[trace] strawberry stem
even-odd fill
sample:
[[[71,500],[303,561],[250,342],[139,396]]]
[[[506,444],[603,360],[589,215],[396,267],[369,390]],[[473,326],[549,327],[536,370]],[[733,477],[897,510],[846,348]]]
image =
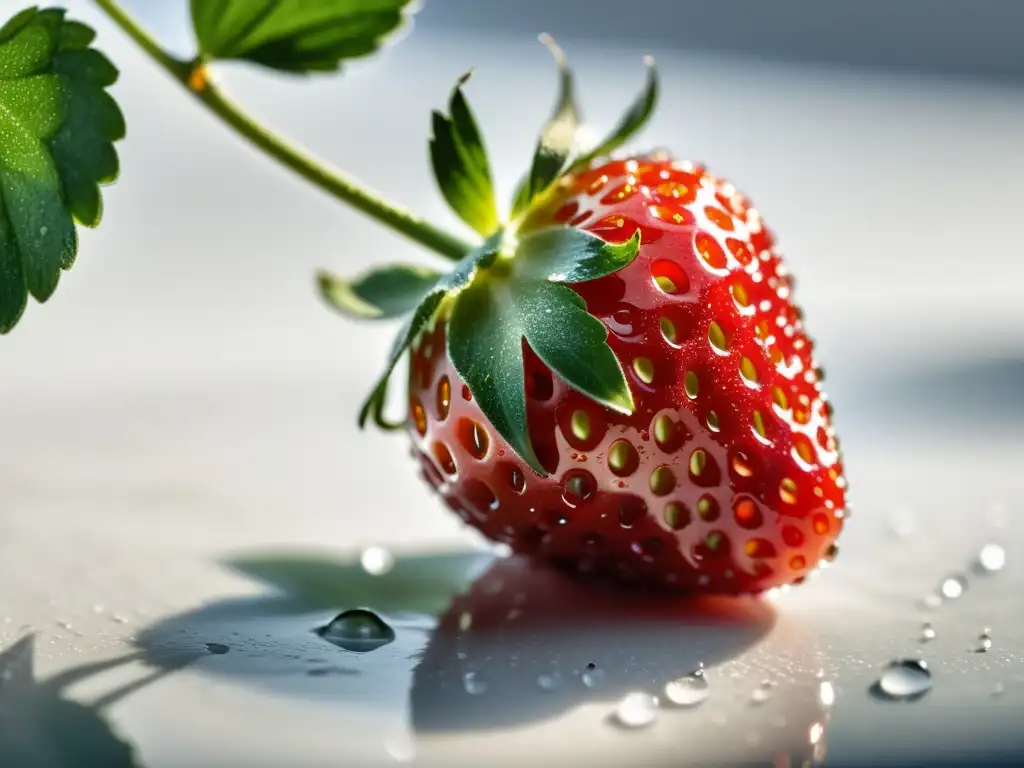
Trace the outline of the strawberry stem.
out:
[[[96,0],[97,5],[150,57],[215,115],[258,148],[314,185],[395,231],[449,259],[457,261],[467,254],[474,246],[414,215],[403,207],[385,200],[381,195],[354,178],[338,170],[329,168],[258,123],[225,96],[210,80],[204,59],[200,56],[192,61],[184,61],[171,56],[114,0]]]

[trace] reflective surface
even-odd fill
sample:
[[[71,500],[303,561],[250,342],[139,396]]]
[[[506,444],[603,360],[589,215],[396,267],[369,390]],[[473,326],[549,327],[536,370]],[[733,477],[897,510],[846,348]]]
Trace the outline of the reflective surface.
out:
[[[424,491],[402,442],[354,428],[354,412],[389,340],[389,329],[347,329],[313,300],[312,269],[357,270],[372,260],[416,258],[413,250],[259,161],[97,22],[124,74],[119,97],[131,106],[122,181],[110,191],[104,227],[83,235],[82,256],[50,305],[32,312],[0,351],[0,666],[13,674],[0,687],[0,764],[16,764],[28,753],[46,768],[88,755],[101,764],[161,767],[523,764],[786,765],[825,755],[826,765],[1014,765],[1024,750],[1024,607],[1023,441],[1024,348],[1017,173],[1011,159],[1024,156],[1024,107],[1016,91],[699,60],[655,49],[667,85],[664,106],[646,140],[707,161],[753,194],[783,240],[827,368],[850,484],[850,517],[835,564],[803,586],[763,601],[695,606],[599,593],[514,561],[457,557],[480,542]],[[354,67],[346,81],[284,82],[225,71],[230,92],[288,133],[429,215],[447,216],[427,177],[424,147],[428,116],[469,62],[480,65],[470,88],[501,178],[509,188],[531,152],[533,131],[551,105],[552,65],[531,39],[497,51],[490,40],[414,36],[371,67]],[[597,50],[563,39],[578,68],[592,119],[604,127],[637,84],[641,50]],[[353,607],[371,610],[394,630],[394,640],[370,652],[351,653],[314,632]],[[893,661],[925,659],[932,688],[912,700],[882,700],[871,692]],[[671,707],[665,687],[703,662],[709,695],[695,706]],[[991,542],[1003,548],[1002,568],[983,567],[978,557]],[[409,553],[432,554],[439,569],[409,568]],[[386,544],[395,557],[364,557],[363,548]]]

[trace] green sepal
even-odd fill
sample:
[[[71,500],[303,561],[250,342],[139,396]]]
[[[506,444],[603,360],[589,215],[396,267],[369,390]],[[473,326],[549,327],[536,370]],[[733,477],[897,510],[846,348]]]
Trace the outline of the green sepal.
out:
[[[634,405],[623,370],[607,342],[607,330],[600,321],[588,313],[583,299],[569,288],[542,280],[489,281],[485,279],[471,284],[456,297],[447,328],[447,350],[453,366],[469,387],[477,403],[494,428],[539,475],[547,475],[530,442],[527,421],[523,344],[527,344],[549,368],[573,387],[597,402],[623,413],[631,413]]]
[[[436,180],[446,200],[459,217],[483,236],[490,236],[500,225],[489,162],[480,132],[462,90],[471,73],[466,73],[455,85],[449,103],[449,116],[436,111],[432,115],[432,137],[429,143],[430,158]]]
[[[390,376],[402,355],[422,329],[431,321],[445,296],[445,290],[439,288],[428,293],[422,300],[410,318],[405,322],[397,335],[390,351],[385,370],[359,412],[358,423],[360,428],[364,427],[368,418],[372,416],[377,426],[386,430],[400,429],[404,424],[391,422],[384,417],[383,410],[386,403],[387,389]]]
[[[458,294],[470,281],[481,263],[493,259],[501,245],[503,233],[499,231],[455,265],[449,273],[442,275],[422,298],[415,310],[399,331],[394,340],[385,369],[361,409],[358,418],[358,424],[362,429],[371,415],[378,427],[388,430],[401,428],[404,424],[389,422],[383,415],[390,376],[401,357],[417,336],[433,319],[446,296]]]
[[[414,309],[442,276],[439,272],[415,265],[393,264],[372,269],[349,281],[321,270],[316,276],[321,297],[333,308],[348,317],[359,319],[387,319],[403,315]]]
[[[563,283],[576,283],[595,279],[617,272],[632,262],[640,251],[641,235],[639,228],[630,239],[621,243],[610,243],[591,233],[573,228],[552,227],[531,232],[521,237],[516,248],[516,256],[513,267],[520,276]]]
[[[652,57],[648,56],[644,59],[646,70],[646,81],[643,89],[622,117],[614,129],[597,146],[575,159],[570,168],[575,169],[588,166],[595,158],[607,156],[630,139],[645,126],[656,106],[659,86],[657,71]]]
[[[340,68],[342,61],[365,56],[377,50],[385,38],[403,24],[412,7],[411,0],[190,0],[191,15],[200,53],[204,58],[243,60],[280,71],[296,74],[334,71]]]
[[[89,46],[95,35],[86,25],[65,19],[63,10],[29,8],[15,16],[0,29],[0,209],[0,334],[10,331],[20,319],[30,295],[43,303],[55,292],[61,272],[74,264],[78,243],[75,221],[88,227],[98,224],[103,210],[98,185],[112,182],[118,174],[118,159],[112,143],[124,137],[125,128],[122,113],[105,89],[116,81],[118,72],[103,55]]]
[[[528,173],[522,177],[515,187],[512,197],[512,203],[510,217],[513,221],[519,220],[522,216],[529,208],[532,201],[530,194],[530,177]]]
[[[544,192],[563,172],[575,144],[579,120],[579,111],[575,101],[573,76],[565,54],[549,35],[542,35],[540,39],[552,52],[559,70],[559,91],[554,112],[542,131],[535,151],[529,176],[528,193],[524,196],[526,204],[513,212],[513,218]]]

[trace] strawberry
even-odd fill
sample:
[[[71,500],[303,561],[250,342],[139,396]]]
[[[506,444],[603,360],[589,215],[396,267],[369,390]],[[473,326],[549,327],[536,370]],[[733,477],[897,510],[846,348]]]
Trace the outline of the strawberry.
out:
[[[553,47],[563,79],[555,114],[542,133],[531,170],[517,192],[511,222],[502,226],[497,215],[485,153],[459,82],[446,115],[435,114],[431,155],[442,190],[452,207],[487,240],[447,274],[390,267],[348,282],[324,276],[322,286],[334,305],[350,314],[385,318],[414,309],[392,352],[391,363],[360,415],[391,427],[383,415],[389,373],[406,349],[410,349],[407,426],[424,478],[465,522],[516,551],[641,585],[702,592],[744,593],[801,581],[833,553],[843,523],[845,479],[818,368],[775,239],[746,198],[700,165],[654,153],[613,160],[605,158],[647,120],[657,96],[657,79],[651,66],[646,88],[611,135],[593,151],[574,155],[571,140],[578,118],[569,71],[561,51]]]

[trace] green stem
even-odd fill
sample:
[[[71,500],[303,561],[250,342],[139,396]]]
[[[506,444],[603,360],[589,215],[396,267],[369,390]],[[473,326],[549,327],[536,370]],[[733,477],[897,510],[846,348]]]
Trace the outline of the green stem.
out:
[[[183,61],[170,55],[113,0],[95,0],[96,4],[158,64],[220,119],[257,147],[316,186],[416,242],[452,260],[459,260],[474,247],[399,206],[389,202],[357,180],[327,167],[257,123],[232,102],[209,80],[204,60],[200,57],[191,62]]]

